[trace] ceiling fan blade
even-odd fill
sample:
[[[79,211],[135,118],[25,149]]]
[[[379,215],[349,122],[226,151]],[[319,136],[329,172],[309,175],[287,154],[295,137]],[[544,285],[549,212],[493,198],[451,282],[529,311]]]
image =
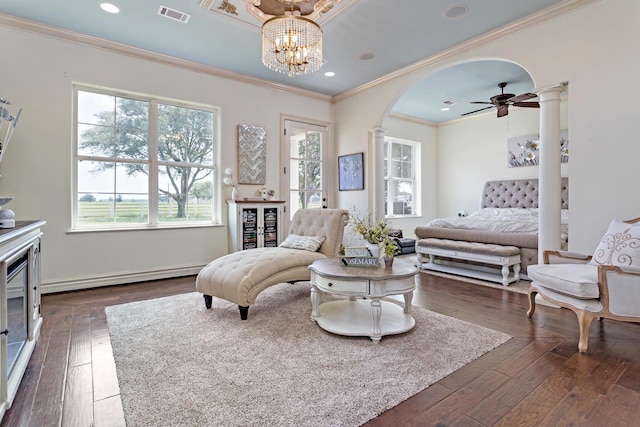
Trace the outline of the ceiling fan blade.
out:
[[[469,103],[473,104],[493,104],[492,102],[480,101],[473,101]]]
[[[508,101],[513,103],[518,102],[537,97],[537,95],[532,93],[525,93],[520,95],[512,97]]]
[[[499,105],[497,111],[497,117],[499,118],[508,115],[508,105]]]
[[[463,116],[475,113],[481,111],[493,108],[493,106],[489,106],[491,107],[487,107],[477,110],[462,114],[460,115]]]
[[[514,106],[520,107],[535,108],[539,108],[540,106],[538,102],[517,102],[512,104]]]

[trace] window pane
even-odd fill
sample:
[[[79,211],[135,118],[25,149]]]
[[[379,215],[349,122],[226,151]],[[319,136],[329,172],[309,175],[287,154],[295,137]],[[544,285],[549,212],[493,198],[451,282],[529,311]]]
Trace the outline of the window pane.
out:
[[[302,188],[302,185],[300,181],[300,175],[304,173],[304,164],[297,160],[290,160],[289,182],[290,181],[289,185],[291,190],[296,190]]]
[[[158,216],[158,222],[180,222],[198,220],[213,220],[213,168],[200,168],[163,166],[159,170],[158,183],[159,181],[158,196],[159,203]]]
[[[118,97],[78,92],[78,153],[82,155],[132,159],[146,159],[148,155],[148,106],[147,102]]]
[[[305,189],[321,189],[321,163],[317,161],[307,161],[306,164],[306,182]]]
[[[213,133],[214,114],[210,112],[160,104],[158,108],[158,152],[159,160],[164,161],[192,163],[198,163],[213,166],[213,151],[214,146]]]
[[[92,124],[102,123],[111,126],[115,126],[115,96],[81,91],[78,91],[78,109],[77,114],[79,123]]]
[[[409,215],[413,213],[412,207],[413,205],[413,182],[401,181],[391,181],[394,188],[393,194],[396,194],[393,198],[393,210],[392,214],[397,215]]]
[[[321,160],[321,133],[317,132],[308,132],[306,140],[306,149],[305,153],[307,159],[317,160]]]
[[[78,165],[78,223],[85,225],[94,225],[104,223],[148,223],[148,170],[146,165],[132,165],[110,162],[80,161]]]

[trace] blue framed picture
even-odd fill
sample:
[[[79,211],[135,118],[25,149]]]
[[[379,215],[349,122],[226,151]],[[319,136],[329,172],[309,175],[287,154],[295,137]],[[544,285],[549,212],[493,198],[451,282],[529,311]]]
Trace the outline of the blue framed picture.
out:
[[[364,152],[340,156],[338,158],[339,182],[339,191],[364,190]]]

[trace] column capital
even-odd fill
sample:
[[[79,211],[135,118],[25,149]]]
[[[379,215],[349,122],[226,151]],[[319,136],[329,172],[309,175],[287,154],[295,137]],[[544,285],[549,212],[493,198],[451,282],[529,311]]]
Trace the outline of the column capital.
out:
[[[387,129],[380,127],[375,127],[377,128],[373,128],[369,131],[375,136],[376,135],[381,135],[387,132]]]
[[[532,92],[538,95],[547,95],[551,94],[551,95],[555,94],[559,97],[560,93],[566,91],[568,87],[568,82],[565,82],[552,85],[541,87],[537,87],[532,90]]]

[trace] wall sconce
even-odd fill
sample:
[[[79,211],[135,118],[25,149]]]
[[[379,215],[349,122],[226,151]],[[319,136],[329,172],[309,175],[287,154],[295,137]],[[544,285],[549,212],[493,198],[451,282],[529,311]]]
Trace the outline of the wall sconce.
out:
[[[237,188],[234,183],[233,181],[231,168],[226,168],[224,172],[225,176],[223,180],[224,184],[229,185],[227,186],[232,186],[232,189],[231,200],[236,201],[237,199]]]

